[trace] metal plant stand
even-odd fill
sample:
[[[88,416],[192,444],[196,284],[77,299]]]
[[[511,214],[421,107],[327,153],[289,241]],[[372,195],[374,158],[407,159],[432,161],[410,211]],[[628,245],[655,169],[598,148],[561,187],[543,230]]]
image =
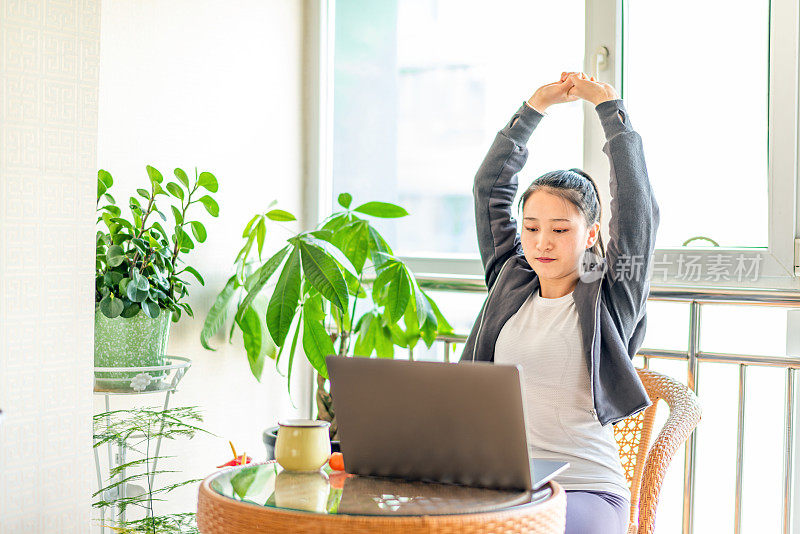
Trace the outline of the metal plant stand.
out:
[[[172,392],[176,391],[177,385],[191,366],[192,361],[188,358],[168,355],[165,358],[165,365],[141,367],[94,367],[95,379],[94,394],[105,396],[105,411],[110,412],[110,397],[117,395],[136,395],[166,393],[162,410],[167,410]],[[141,486],[124,482],[126,478],[126,472],[123,468],[116,478],[118,485],[104,493],[103,500],[108,501],[142,494],[145,490]],[[108,471],[106,479],[110,481],[112,468],[125,465],[128,446],[125,439],[118,439],[115,444],[107,442],[108,464]],[[149,483],[152,488],[160,449],[163,419],[157,440],[152,465],[148,464]],[[98,451],[99,447],[93,448],[98,485],[98,489],[104,487]],[[136,373],[134,377],[98,377],[97,373],[129,374]],[[105,532],[104,522],[106,509],[101,508],[101,532]],[[107,417],[106,429],[110,431],[110,417]],[[125,512],[121,509],[121,520],[125,521]],[[104,436],[93,434],[93,441]],[[131,438],[144,436],[132,434]],[[113,451],[115,446],[117,450],[115,455]],[[150,375],[157,374],[157,378]]]

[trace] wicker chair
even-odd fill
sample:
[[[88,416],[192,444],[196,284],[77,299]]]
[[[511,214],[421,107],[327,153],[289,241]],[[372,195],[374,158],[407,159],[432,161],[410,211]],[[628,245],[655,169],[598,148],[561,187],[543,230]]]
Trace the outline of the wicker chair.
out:
[[[647,369],[636,369],[653,403],[650,407],[632,417],[616,424],[614,429],[622,463],[631,491],[631,504],[628,534],[652,534],[655,529],[655,518],[661,485],[673,455],[689,436],[701,419],[701,409],[696,395],[684,385],[669,377]],[[651,443],[652,432],[659,398],[664,400],[670,410],[668,418],[658,435]]]

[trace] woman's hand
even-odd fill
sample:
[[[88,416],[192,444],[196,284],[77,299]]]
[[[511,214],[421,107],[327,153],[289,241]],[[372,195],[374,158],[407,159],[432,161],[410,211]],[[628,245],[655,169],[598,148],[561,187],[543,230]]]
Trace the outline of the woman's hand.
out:
[[[541,113],[543,113],[550,105],[578,100],[580,96],[576,94],[569,94],[569,90],[573,89],[574,82],[567,76],[573,74],[581,74],[583,73],[562,72],[560,80],[543,86],[537,89],[528,101],[529,105]]]
[[[609,84],[597,81],[592,77],[588,77],[583,73],[568,73],[566,77],[567,82],[570,82],[571,87],[568,91],[568,96],[576,96],[590,102],[596,106],[603,102],[620,98],[616,90]]]

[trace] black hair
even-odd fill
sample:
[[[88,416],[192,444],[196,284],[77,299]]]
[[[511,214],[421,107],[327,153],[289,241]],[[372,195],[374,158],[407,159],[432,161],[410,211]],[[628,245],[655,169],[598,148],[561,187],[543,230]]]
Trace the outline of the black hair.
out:
[[[572,168],[568,170],[557,170],[546,173],[535,179],[521,196],[518,207],[521,211],[527,200],[535,191],[542,190],[570,201],[584,216],[588,227],[601,220],[602,210],[599,198],[599,191],[595,182],[590,175],[578,168]],[[605,258],[605,250],[601,236],[598,231],[598,238],[594,245],[589,250],[600,258]]]

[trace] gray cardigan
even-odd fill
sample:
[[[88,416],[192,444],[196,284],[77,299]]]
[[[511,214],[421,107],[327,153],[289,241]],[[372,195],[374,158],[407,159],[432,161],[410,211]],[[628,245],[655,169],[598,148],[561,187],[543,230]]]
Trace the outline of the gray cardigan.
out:
[[[641,346],[646,328],[646,303],[650,288],[649,275],[659,220],[659,211],[647,174],[641,138],[632,126],[622,99],[601,102],[595,108],[607,138],[603,148],[610,161],[611,216],[605,262],[592,267],[596,276],[586,276],[579,280],[573,292],[581,327],[581,334],[595,407],[595,415],[601,424],[614,423],[645,409],[651,402],[631,362]],[[495,344],[501,328],[539,285],[539,278],[525,259],[512,207],[518,186],[518,175],[528,157],[527,143],[543,115],[524,103],[497,135],[476,175],[473,189],[478,240],[488,291],[487,297],[465,344],[460,361],[494,361]],[[638,278],[626,269],[632,257],[641,265]]]

